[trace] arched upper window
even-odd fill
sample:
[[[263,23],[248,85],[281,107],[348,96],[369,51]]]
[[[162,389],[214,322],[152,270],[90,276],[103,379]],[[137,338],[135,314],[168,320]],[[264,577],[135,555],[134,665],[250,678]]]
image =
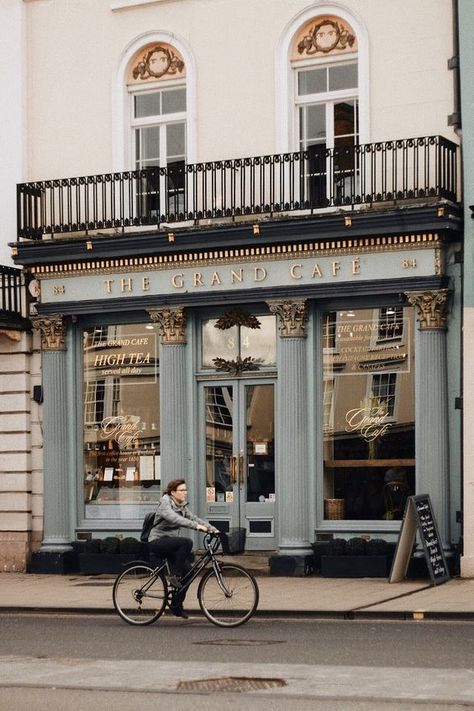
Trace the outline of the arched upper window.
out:
[[[172,215],[176,218],[183,213],[185,177],[184,168],[187,158],[187,112],[186,65],[178,50],[166,42],[154,42],[139,50],[129,63],[126,81],[129,96],[130,144],[129,157],[134,169],[150,169],[142,181],[138,197],[139,205],[138,214],[152,222],[158,215]],[[158,168],[167,168],[165,173]]]
[[[354,148],[359,144],[359,93],[357,37],[352,27],[347,21],[332,15],[322,15],[308,21],[295,33],[291,47],[290,64],[292,75],[293,103],[294,148],[305,152],[305,193],[306,201],[313,206],[323,206],[327,204],[342,203],[353,193],[357,182],[357,162]]]
[[[340,143],[352,136],[356,142],[361,144],[370,142],[369,117],[369,45],[367,29],[358,17],[336,2],[318,2],[295,15],[283,30],[275,50],[275,89],[276,151],[281,152],[296,151],[317,141],[333,147],[337,136]],[[348,133],[338,134],[339,129]],[[337,105],[346,103],[349,107]]]

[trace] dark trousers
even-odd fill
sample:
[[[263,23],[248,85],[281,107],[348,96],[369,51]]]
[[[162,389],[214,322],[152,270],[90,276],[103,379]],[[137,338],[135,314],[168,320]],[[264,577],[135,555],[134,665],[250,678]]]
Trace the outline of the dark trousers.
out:
[[[193,547],[193,542],[190,538],[175,536],[164,536],[156,540],[149,542],[149,549],[159,557],[167,558],[170,564],[171,572],[179,576],[183,575],[188,568],[187,561]]]
[[[149,550],[158,556],[167,558],[170,564],[171,572],[179,576],[184,575],[189,568],[188,558],[192,552],[193,542],[190,538],[175,536],[164,536],[157,540],[149,542]],[[176,607],[182,606],[187,591],[173,592],[173,600],[172,605]]]

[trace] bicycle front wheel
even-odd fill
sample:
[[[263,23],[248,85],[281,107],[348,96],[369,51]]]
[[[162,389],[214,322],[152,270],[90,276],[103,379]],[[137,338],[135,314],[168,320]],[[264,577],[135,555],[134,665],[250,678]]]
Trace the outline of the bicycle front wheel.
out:
[[[134,625],[144,625],[151,624],[159,618],[165,609],[167,598],[167,584],[163,575],[155,575],[152,567],[144,564],[135,564],[127,569],[117,577],[113,587],[113,604],[119,615],[128,623]]]
[[[205,616],[213,623],[222,627],[236,627],[247,622],[254,613],[257,607],[259,599],[259,589],[254,576],[242,567],[236,564],[226,563],[222,564],[218,563],[216,568],[211,570],[202,578],[198,590],[198,598],[200,606]]]

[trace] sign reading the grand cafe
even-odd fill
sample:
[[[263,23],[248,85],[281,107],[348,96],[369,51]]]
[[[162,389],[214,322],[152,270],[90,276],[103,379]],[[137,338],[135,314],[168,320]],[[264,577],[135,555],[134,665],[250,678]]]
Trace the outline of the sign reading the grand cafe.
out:
[[[41,303],[112,299],[133,296],[187,294],[210,292],[247,290],[262,287],[268,288],[314,286],[340,282],[352,282],[374,280],[390,280],[411,276],[423,277],[441,274],[441,252],[439,238],[433,234],[370,238],[360,241],[319,242],[301,245],[285,245],[157,256],[110,259],[38,267],[34,274],[41,282]]]

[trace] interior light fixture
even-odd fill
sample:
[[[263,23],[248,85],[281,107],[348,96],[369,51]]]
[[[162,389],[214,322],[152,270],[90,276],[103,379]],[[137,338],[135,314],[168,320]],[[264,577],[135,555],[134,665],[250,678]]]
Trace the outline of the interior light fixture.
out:
[[[148,330],[153,330],[154,326],[153,327],[153,323],[150,323],[146,324],[145,328]]]

